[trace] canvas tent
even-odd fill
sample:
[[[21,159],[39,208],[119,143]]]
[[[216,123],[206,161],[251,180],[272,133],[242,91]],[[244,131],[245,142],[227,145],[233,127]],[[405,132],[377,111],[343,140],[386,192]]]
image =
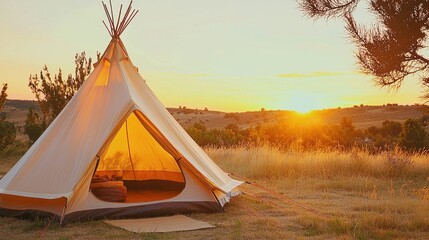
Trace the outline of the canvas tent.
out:
[[[94,70],[76,94],[49,127],[27,152],[0,181],[0,215],[7,216],[19,215],[31,211],[36,211],[55,215],[57,220],[62,223],[83,219],[92,219],[108,217],[145,216],[201,211],[220,211],[229,200],[232,190],[242,183],[232,179],[215,164],[184,130],[160,102],[139,74],[137,68],[133,65],[119,36],[137,12],[131,10],[131,3],[121,20],[114,24],[113,11],[109,12],[103,3],[109,19],[109,32],[112,38],[102,57],[96,65]],[[95,175],[108,177],[119,176],[127,188],[126,200],[119,202],[103,201],[90,190]]]

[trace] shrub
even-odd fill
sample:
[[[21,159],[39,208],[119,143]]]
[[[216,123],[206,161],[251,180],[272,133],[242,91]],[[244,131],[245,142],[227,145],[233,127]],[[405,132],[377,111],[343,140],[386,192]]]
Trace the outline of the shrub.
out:
[[[30,141],[31,142],[35,142],[40,136],[46,128],[46,127],[41,121],[39,116],[36,111],[35,111],[31,108],[30,107],[24,127],[24,133],[29,137]]]
[[[420,150],[424,149],[427,145],[427,134],[424,127],[420,121],[416,119],[407,119],[402,126],[402,130],[400,136],[400,145],[404,148],[408,150]]]
[[[7,146],[13,143],[16,137],[16,129],[14,123],[9,122],[0,120],[0,149],[4,149]]]
[[[7,84],[4,84],[0,92],[0,112],[1,112],[4,105],[6,101],[7,95],[6,91],[7,89]]]

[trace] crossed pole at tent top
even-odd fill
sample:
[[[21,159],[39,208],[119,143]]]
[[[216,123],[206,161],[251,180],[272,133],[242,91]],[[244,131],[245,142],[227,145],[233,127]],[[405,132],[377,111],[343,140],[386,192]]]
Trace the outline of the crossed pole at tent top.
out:
[[[115,21],[113,9],[111,0],[109,0],[110,10],[110,12],[108,7],[102,0],[102,4],[106,14],[109,25],[109,28],[107,25],[105,21],[103,19],[102,21],[107,30],[112,38],[119,38],[119,37],[133,19],[135,16],[139,11],[139,10],[132,9],[132,5],[133,1],[130,1],[130,2],[127,9],[121,19],[121,15],[123,6],[121,3],[117,20],[115,25]]]

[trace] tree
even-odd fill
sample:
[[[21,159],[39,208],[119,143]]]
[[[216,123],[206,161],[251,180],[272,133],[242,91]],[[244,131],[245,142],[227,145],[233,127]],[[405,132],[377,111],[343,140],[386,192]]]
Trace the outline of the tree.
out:
[[[347,117],[342,117],[338,126],[336,130],[336,134],[333,136],[337,136],[337,140],[340,145],[347,148],[352,147],[355,143],[359,134],[358,134],[351,118]]]
[[[75,55],[75,75],[69,74],[66,80],[64,79],[60,68],[59,72],[52,77],[46,65],[44,66],[39,75],[30,75],[29,80],[29,85],[28,85],[34,94],[40,106],[42,114],[41,120],[44,125],[48,126],[51,121],[58,115],[78,90],[92,70],[92,58],[87,58],[85,52]]]
[[[401,123],[393,121],[386,120],[382,122],[381,132],[383,136],[390,136],[395,138],[400,136],[402,126]]]
[[[402,127],[402,131],[400,135],[400,145],[406,149],[411,150],[419,150],[425,148],[427,145],[427,134],[424,127],[423,126],[419,120],[415,119],[408,119],[403,123]]]
[[[12,144],[14,141],[16,137],[16,129],[14,123],[7,121],[0,121],[0,150],[5,148],[8,145]]]
[[[418,73],[421,81],[424,86],[429,87],[429,58],[422,53],[427,47],[427,42],[429,31],[429,0],[408,1],[400,0],[298,0],[301,10],[311,17],[318,18],[323,17],[327,19],[337,17],[345,20],[346,28],[348,34],[355,44],[357,48],[356,57],[362,72],[375,76],[374,81],[380,86],[388,86],[396,88],[400,87],[405,77]],[[355,10],[360,2],[367,3],[369,12],[375,16],[376,22],[372,27],[360,25],[355,21]],[[424,96],[429,99],[429,90]]]
[[[6,121],[5,122],[5,118],[2,114],[2,116],[0,116],[0,150],[13,143],[16,137],[16,129],[14,123]],[[6,103],[7,95],[6,91],[7,89],[7,84],[4,84],[2,89],[0,93],[0,112],[2,111],[5,101]]]
[[[84,82],[92,69],[92,58],[87,58],[85,52],[75,55],[75,71],[74,76],[70,74],[64,79],[60,68],[59,72],[52,77],[46,65],[44,66],[39,75],[30,75],[29,80],[29,86],[39,104],[41,112],[41,116],[33,109],[29,110],[24,128],[26,134],[32,142],[36,141],[43,132],[68,103]],[[100,54],[97,52],[97,59],[100,60]]]
[[[0,112],[1,112],[6,101],[7,95],[6,91],[8,86],[7,84],[3,84],[3,87],[0,93]]]
[[[46,127],[41,121],[39,116],[36,111],[35,112],[33,108],[30,108],[27,117],[24,127],[24,131],[25,133],[29,138],[31,142],[35,142],[43,132]]]

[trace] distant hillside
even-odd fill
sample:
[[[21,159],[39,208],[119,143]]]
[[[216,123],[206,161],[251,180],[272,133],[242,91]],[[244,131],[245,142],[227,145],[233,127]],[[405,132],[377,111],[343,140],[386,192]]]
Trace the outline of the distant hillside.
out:
[[[386,106],[358,106],[347,108],[343,108],[320,110],[316,110],[304,115],[303,121],[321,124],[338,124],[342,117],[350,117],[357,129],[364,129],[373,126],[381,126],[383,121],[388,120],[402,122],[410,118],[419,118],[424,115],[429,113],[429,108],[423,105],[401,106],[390,104]],[[204,124],[208,128],[223,128],[230,124],[235,124],[243,129],[261,124],[265,124],[283,122],[293,117],[297,116],[297,112],[285,110],[227,113],[219,111],[183,108],[168,108],[169,111],[183,127],[188,127],[196,123]],[[20,139],[25,139],[21,128],[24,124],[28,110],[27,109],[31,107],[38,109],[37,101],[17,100],[8,100],[5,105],[4,111],[8,121],[15,122],[22,132],[18,135]]]
[[[369,106],[355,107],[339,109],[334,109],[320,110],[314,111],[314,115],[322,121],[326,123],[338,123],[342,117],[350,117],[356,127],[360,129],[367,128],[371,126],[380,126],[384,120],[388,120],[392,121],[403,122],[410,118],[419,118],[423,116],[429,114],[429,107],[424,105],[414,105],[410,106],[394,105],[389,105],[385,106]]]
[[[38,105],[37,101],[31,100],[23,100],[7,99],[6,104],[5,102],[5,107],[8,107],[22,109],[28,109],[32,107],[35,109],[39,109],[39,105]]]
[[[410,118],[419,118],[424,115],[429,114],[429,110],[428,106],[418,105],[407,106],[389,105],[387,106],[367,106],[343,108],[320,110],[316,110],[304,115],[305,121],[313,122],[321,124],[337,124],[344,117],[350,117],[357,129],[364,129],[373,126],[381,126],[383,121],[388,120],[402,122]],[[239,125],[242,129],[260,124],[274,123],[286,121],[290,118],[296,117],[297,113],[293,111],[285,110],[263,111],[228,113],[217,111],[210,111],[185,109],[169,108],[170,113],[177,119],[182,126],[187,127],[196,123],[202,123],[209,128],[223,128],[232,123]]]

